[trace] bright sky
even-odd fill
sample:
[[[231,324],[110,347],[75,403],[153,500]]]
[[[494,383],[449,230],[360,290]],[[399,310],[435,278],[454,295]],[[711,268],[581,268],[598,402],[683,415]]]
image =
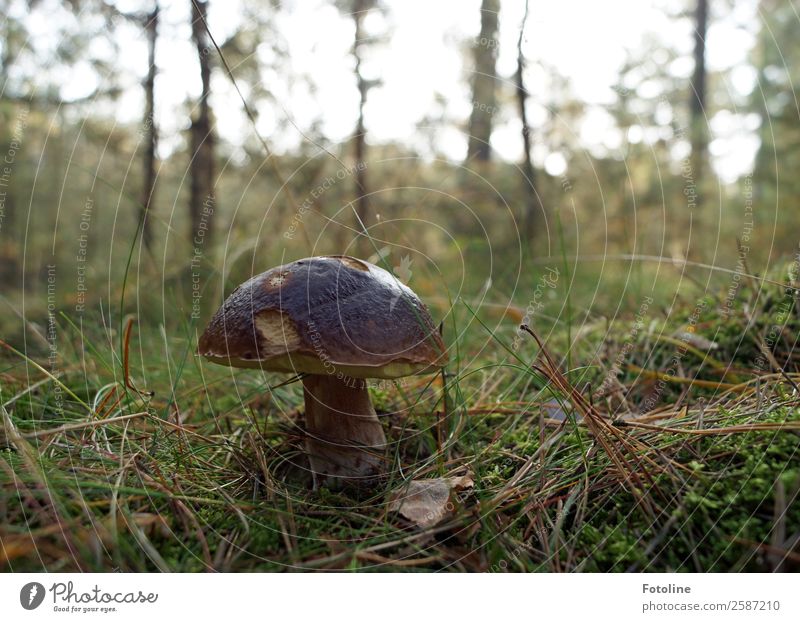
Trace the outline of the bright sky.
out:
[[[479,29],[479,0],[383,0],[385,16],[373,11],[364,26],[376,40],[362,69],[369,77],[383,80],[370,94],[365,114],[370,143],[401,141],[430,156],[429,137],[416,127],[425,117],[448,119],[432,130],[437,150],[456,161],[465,157],[466,138],[461,129],[471,110],[466,50]],[[628,51],[639,49],[648,35],[656,34],[686,56],[669,67],[677,76],[691,74],[692,23],[672,17],[689,3],[678,0],[562,0],[555,2],[532,0],[524,47],[530,65],[526,79],[531,96],[530,118],[534,127],[547,121],[548,81],[538,62],[553,68],[568,80],[574,95],[588,104],[588,114],[578,127],[570,127],[588,150],[613,152],[622,146],[622,138],[601,106],[614,101],[613,85]],[[279,151],[290,149],[302,140],[296,129],[281,129],[287,114],[303,130],[318,120],[324,133],[333,143],[347,138],[355,125],[357,94],[352,73],[352,23],[325,0],[289,0],[279,14],[279,30],[288,49],[290,67],[264,74],[265,87],[281,101],[286,110],[260,106],[259,130]],[[755,86],[755,71],[743,63],[754,43],[756,0],[742,0],[723,16],[717,15],[708,34],[707,59],[710,72],[730,69],[726,101],[714,102],[718,110],[710,120],[715,169],[727,182],[750,170],[758,143],[755,133],[759,118],[740,114],[736,107]],[[186,99],[199,95],[196,53],[190,42],[189,1],[163,1],[161,36],[158,43],[157,116],[162,132],[162,156],[180,145],[187,122],[181,108]],[[131,25],[120,30],[121,57],[117,60],[127,76],[125,95],[113,111],[121,121],[136,122],[141,118],[142,100],[140,81],[146,69],[146,49],[142,32]],[[219,71],[211,83],[219,133],[236,146],[252,131],[229,81]],[[523,0],[502,0],[499,74],[512,77],[516,60],[516,40],[524,6]],[[520,125],[511,99],[496,116],[492,144],[499,157],[516,161],[521,155]],[[243,0],[211,0],[209,22],[216,39],[220,42],[237,29]],[[27,21],[36,40],[56,42],[55,0],[45,0]],[[89,63],[78,62],[61,92],[66,98],[87,95],[98,85]],[[565,159],[541,146],[533,155],[552,174],[564,173]],[[149,6],[146,1],[120,0],[117,5],[127,12]],[[106,46],[101,40],[92,44],[92,53],[103,56]],[[12,2],[12,11],[25,10],[23,1]],[[631,132],[630,140],[647,139],[641,132]],[[269,62],[269,49],[256,52]],[[678,157],[687,146],[674,145]],[[666,125],[671,120],[668,110],[662,119]]]

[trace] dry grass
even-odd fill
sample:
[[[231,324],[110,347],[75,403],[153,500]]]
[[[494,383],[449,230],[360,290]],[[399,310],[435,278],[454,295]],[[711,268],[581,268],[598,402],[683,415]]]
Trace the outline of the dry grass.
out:
[[[103,336],[88,337],[65,322],[62,331],[73,336],[63,344],[58,373],[18,351],[8,351],[0,379],[3,428],[0,456],[0,565],[9,570],[185,571],[358,570],[556,571],[795,570],[800,567],[799,371],[792,336],[798,333],[795,313],[785,316],[762,369],[748,366],[775,323],[766,304],[759,310],[715,320],[712,312],[697,318],[694,329],[719,345],[706,351],[682,338],[660,338],[684,327],[690,306],[631,338],[630,320],[618,320],[615,330],[586,328],[571,348],[572,369],[552,353],[566,350],[564,331],[552,330],[546,344],[531,331],[529,347],[511,353],[507,332],[476,336],[484,354],[469,363],[458,357],[446,378],[416,378],[397,386],[372,390],[390,441],[391,478],[375,492],[311,490],[303,450],[302,396],[297,380],[208,367],[186,355],[178,378],[160,372],[158,338],[133,335],[126,324],[122,352],[102,352]],[[471,472],[476,487],[453,499],[453,514],[431,528],[419,530],[388,509],[393,496],[409,479],[461,474]],[[670,374],[664,371],[682,344],[689,345]],[[616,374],[614,364],[627,342],[625,363]]]

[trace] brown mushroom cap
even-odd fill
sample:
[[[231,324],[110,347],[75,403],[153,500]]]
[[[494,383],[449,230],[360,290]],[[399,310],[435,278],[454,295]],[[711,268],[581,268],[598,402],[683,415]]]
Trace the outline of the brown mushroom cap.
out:
[[[347,256],[327,256],[303,259],[277,267],[252,278],[235,289],[213,317],[199,341],[198,353],[213,362],[234,367],[259,368],[270,371],[321,374],[341,374],[355,378],[394,378],[433,371],[447,363],[447,352],[427,309],[414,292],[385,270],[367,262]]]

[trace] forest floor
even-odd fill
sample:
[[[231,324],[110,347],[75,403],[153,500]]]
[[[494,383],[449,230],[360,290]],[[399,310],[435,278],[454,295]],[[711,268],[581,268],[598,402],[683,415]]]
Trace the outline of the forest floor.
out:
[[[311,489],[303,450],[302,384],[295,379],[204,364],[186,347],[166,354],[159,331],[125,330],[113,350],[102,334],[90,336],[63,317],[58,319],[61,340],[57,369],[42,356],[27,356],[7,345],[0,359],[0,568],[15,571],[279,571],[283,570],[626,571],[767,571],[800,569],[800,404],[797,340],[800,327],[796,291],[765,282],[742,288],[731,305],[726,292],[675,302],[666,313],[656,314],[645,298],[638,314],[611,322],[599,316],[576,328],[569,319],[543,336],[546,355],[527,331],[515,332],[524,312],[509,308],[501,331],[476,315],[470,323],[471,341],[462,341],[446,374],[373,385],[370,390],[390,442],[388,479],[372,491]],[[449,498],[424,525],[405,518],[396,505],[411,481],[460,476]],[[137,389],[147,368],[147,387],[168,387],[152,395]]]

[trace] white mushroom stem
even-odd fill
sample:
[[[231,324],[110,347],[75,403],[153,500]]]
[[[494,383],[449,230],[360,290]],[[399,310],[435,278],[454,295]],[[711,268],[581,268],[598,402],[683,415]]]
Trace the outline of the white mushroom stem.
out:
[[[307,446],[315,487],[323,483],[334,486],[347,483],[359,485],[370,485],[385,469],[386,438],[371,402],[365,380],[334,375],[308,375],[303,379],[306,411]]]

